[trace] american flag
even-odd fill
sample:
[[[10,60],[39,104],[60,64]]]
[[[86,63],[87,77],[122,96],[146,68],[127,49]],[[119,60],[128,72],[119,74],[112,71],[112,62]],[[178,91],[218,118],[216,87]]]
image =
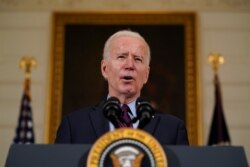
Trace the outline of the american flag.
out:
[[[215,78],[214,82],[215,86],[215,101],[214,112],[211,127],[208,141],[208,145],[230,145],[231,142],[226,122],[224,115],[222,101],[222,96],[221,91],[219,78],[217,74],[215,74],[214,78]]]
[[[24,84],[24,90],[23,95],[21,100],[20,113],[16,130],[16,135],[13,142],[17,144],[30,144],[35,142],[35,138],[34,134],[32,116],[31,100],[30,93],[30,79],[28,78],[26,78]]]

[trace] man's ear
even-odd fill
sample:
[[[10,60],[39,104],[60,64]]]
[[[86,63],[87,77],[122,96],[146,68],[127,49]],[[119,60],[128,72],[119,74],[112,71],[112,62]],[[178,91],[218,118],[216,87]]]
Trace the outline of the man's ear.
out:
[[[104,60],[102,60],[101,63],[101,71],[103,76],[106,81],[107,78],[107,62]]]

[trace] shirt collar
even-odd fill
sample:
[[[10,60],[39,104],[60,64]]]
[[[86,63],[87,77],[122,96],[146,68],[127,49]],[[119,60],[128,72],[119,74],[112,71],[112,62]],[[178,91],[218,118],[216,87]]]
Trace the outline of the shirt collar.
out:
[[[127,104],[131,111],[133,116],[134,116],[135,118],[136,114],[135,102],[136,102],[135,100]]]

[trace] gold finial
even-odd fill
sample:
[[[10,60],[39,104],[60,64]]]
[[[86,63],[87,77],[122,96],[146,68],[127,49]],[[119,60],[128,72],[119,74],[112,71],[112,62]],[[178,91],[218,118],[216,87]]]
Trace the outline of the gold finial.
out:
[[[19,68],[24,69],[25,71],[25,78],[30,78],[31,68],[31,67],[35,67],[37,66],[37,62],[35,58],[33,57],[22,57],[19,63]]]
[[[221,54],[217,53],[212,53],[208,56],[208,60],[210,64],[211,64],[214,71],[216,74],[218,71],[218,69],[220,64],[224,64],[224,58]]]

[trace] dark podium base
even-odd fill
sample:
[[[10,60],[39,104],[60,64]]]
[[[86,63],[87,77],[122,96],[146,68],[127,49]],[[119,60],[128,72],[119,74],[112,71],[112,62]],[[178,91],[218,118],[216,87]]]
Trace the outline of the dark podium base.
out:
[[[64,145],[58,144],[56,145],[12,145],[10,148],[7,160],[5,166],[8,167],[85,167],[86,163],[87,155],[92,145]],[[248,167],[247,161],[243,147],[235,147],[229,146],[213,147],[179,146],[164,146],[164,149],[167,156],[168,163],[168,167]]]

